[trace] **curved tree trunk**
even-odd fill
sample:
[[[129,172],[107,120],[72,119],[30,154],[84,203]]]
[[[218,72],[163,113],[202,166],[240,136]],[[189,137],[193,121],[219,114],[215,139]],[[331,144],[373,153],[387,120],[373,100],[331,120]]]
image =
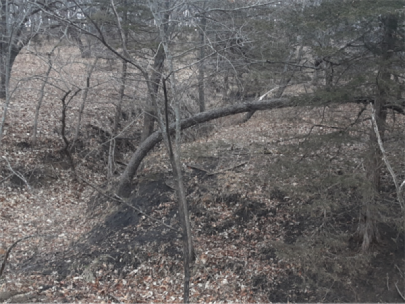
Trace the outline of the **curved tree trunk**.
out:
[[[201,123],[209,121],[218,118],[245,112],[281,108],[290,107],[295,105],[290,99],[284,98],[274,99],[257,102],[253,102],[233,105],[225,108],[211,110],[206,112],[200,113],[192,117],[182,120],[180,124],[181,129],[185,129]],[[131,191],[130,187],[132,180],[136,174],[138,168],[143,159],[153,147],[162,140],[162,134],[160,130],[155,132],[142,142],[131,158],[129,163],[121,177],[116,194],[121,197],[128,197]],[[175,132],[175,125],[174,123],[170,125],[170,132]]]

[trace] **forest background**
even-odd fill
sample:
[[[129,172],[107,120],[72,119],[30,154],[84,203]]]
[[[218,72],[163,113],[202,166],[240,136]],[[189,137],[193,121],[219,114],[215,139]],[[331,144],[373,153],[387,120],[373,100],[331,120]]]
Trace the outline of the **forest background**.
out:
[[[232,300],[251,301],[405,301],[404,256],[404,98],[404,0],[338,1],[334,0],[236,1],[187,0],[55,1],[2,0],[0,14],[0,95],[2,102],[0,133],[1,154],[0,211],[2,258],[0,299],[15,301],[110,301],[114,302],[177,301],[187,302]]]

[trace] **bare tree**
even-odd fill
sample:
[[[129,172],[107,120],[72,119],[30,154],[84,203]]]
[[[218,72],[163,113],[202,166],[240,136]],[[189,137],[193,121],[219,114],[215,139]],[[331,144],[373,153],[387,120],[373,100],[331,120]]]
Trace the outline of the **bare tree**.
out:
[[[0,2],[0,89],[0,98],[4,99],[3,111],[0,126],[0,144],[2,139],[6,119],[9,106],[11,99],[11,91],[9,87],[12,67],[17,56],[21,50],[32,38],[38,34],[41,24],[35,21],[34,16],[40,11],[34,2],[22,0],[6,0]]]

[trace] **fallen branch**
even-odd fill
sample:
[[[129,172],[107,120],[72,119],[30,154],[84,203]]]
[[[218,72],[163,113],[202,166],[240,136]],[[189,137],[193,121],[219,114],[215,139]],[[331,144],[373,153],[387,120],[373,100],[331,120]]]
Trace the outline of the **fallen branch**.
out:
[[[188,164],[187,167],[188,167],[195,170],[201,171],[207,174],[211,173],[210,172],[201,167],[196,165]]]
[[[397,285],[397,281],[395,284],[396,289],[398,293],[405,302],[405,297],[404,296],[399,289]]]
[[[230,167],[220,170],[206,174],[209,176],[222,173],[228,171],[229,171],[242,166],[246,164],[248,162],[245,162],[238,164],[231,167]]]
[[[28,292],[16,295],[8,299],[7,303],[21,303],[34,302],[32,301],[35,297],[37,292],[31,291]]]
[[[386,282],[387,290],[390,290],[389,285],[389,277],[387,272],[386,278]]]
[[[399,202],[401,208],[404,213],[405,210],[405,202],[402,194],[402,190],[405,184],[405,180],[403,181],[401,185],[400,186],[396,175],[389,161],[388,160],[380,134],[376,120],[374,107],[372,105],[372,116],[371,114],[372,122],[372,126],[375,132],[380,150],[382,154],[382,159],[384,162],[387,168],[390,173],[394,183],[397,194],[397,198]]]
[[[30,238],[39,237],[54,237],[56,236],[48,235],[34,235],[30,236],[24,237],[16,241],[10,246],[6,252],[1,265],[0,272],[0,277],[1,277],[4,271],[7,261],[8,258],[13,248],[20,242],[26,240]]]

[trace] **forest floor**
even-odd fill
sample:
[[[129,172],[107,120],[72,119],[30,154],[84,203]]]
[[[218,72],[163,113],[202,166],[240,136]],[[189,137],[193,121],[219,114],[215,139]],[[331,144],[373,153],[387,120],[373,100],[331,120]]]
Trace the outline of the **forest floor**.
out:
[[[366,149],[366,140],[359,140],[354,133],[344,134],[324,122],[328,114],[331,120],[348,123],[357,117],[358,106],[346,105],[324,110],[307,108],[266,111],[257,114],[245,124],[239,123],[241,116],[212,121],[212,133],[200,135],[195,129],[194,138],[183,145],[182,158],[197,258],[192,272],[190,302],[400,302],[405,290],[405,258],[404,235],[398,232],[392,221],[382,220],[379,226],[381,242],[373,245],[368,252],[362,253],[356,235],[359,211],[364,195],[360,193],[359,180],[363,174],[363,153]],[[164,147],[157,147],[147,156],[132,186],[133,193],[126,204],[117,202],[103,192],[75,180],[68,163],[61,152],[63,145],[57,130],[60,124],[60,106],[57,93],[43,103],[41,134],[35,147],[30,141],[32,114],[35,110],[37,95],[28,89],[17,93],[9,115],[7,133],[3,140],[0,179],[0,244],[3,251],[21,238],[30,237],[17,244],[8,258],[4,275],[0,280],[0,301],[19,302],[181,302],[183,279],[182,253],[176,201],[172,183],[172,174]],[[113,189],[121,168],[117,167],[115,179],[106,180],[105,135],[95,127],[94,117],[114,116],[113,112],[97,115],[110,107],[108,103],[101,105],[101,97],[97,108],[90,108],[82,127],[86,130],[73,155],[79,165],[78,173],[82,179],[101,189]],[[387,174],[382,181],[385,187],[380,199],[386,210],[382,211],[386,216],[395,209],[395,191]],[[28,55],[20,55],[14,67],[15,71],[35,70],[38,63]],[[134,140],[119,145],[120,162],[126,162],[138,143]],[[79,106],[72,104],[71,113]],[[74,114],[70,128],[74,129]]]

